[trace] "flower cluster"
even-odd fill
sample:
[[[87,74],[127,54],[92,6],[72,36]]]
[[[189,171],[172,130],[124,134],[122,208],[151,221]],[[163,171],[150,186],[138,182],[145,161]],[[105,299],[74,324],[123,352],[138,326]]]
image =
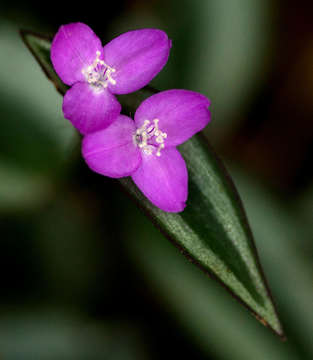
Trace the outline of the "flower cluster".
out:
[[[130,176],[142,192],[155,205],[166,212],[181,212],[186,205],[188,189],[188,175],[185,162],[176,147],[204,128],[210,120],[209,102],[206,97],[196,92],[184,90],[169,90],[158,93],[146,99],[138,108],[133,119],[121,114],[121,107],[114,94],[125,94],[136,91],[148,84],[161,70],[167,62],[171,46],[171,42],[163,31],[155,29],[146,29],[130,31],[115,38],[103,47],[100,40],[87,25],[80,23],[72,23],[61,27],[53,39],[51,50],[51,58],[56,72],[63,82],[71,87],[66,93],[63,100],[63,114],[83,134],[82,153],[85,161],[92,170],[103,175],[115,178]]]

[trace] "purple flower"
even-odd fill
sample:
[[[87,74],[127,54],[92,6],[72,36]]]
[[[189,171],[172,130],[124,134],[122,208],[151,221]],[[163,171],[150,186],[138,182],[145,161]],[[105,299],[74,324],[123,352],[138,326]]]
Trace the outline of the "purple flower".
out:
[[[176,147],[204,128],[210,120],[210,114],[208,107],[210,103],[206,97],[198,93],[185,90],[167,90],[154,95],[142,102],[135,114],[134,120],[121,114],[108,128],[86,135],[83,140],[82,153],[89,167],[94,171],[103,175],[115,178],[123,177],[131,175],[132,179],[144,194],[154,205],[167,212],[179,212],[183,210],[186,204],[188,188],[188,176],[185,162]]]
[[[103,47],[100,40],[88,26],[82,23],[73,23],[61,26],[53,40],[51,50],[51,59],[56,72],[65,84],[72,86],[64,96],[63,105],[64,116],[84,135],[108,127],[117,117],[120,113],[121,107],[113,94],[124,94],[136,91],[150,82],[166,64],[171,46],[171,42],[163,31],[155,29],[146,29],[130,31],[119,36]]]

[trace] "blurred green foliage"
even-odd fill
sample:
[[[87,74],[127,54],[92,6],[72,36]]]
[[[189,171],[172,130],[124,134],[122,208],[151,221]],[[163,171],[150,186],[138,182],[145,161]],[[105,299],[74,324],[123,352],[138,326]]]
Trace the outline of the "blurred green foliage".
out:
[[[264,177],[254,176],[246,162],[239,158],[225,157],[244,202],[255,236],[261,260],[289,340],[285,344],[259,324],[221,289],[190,264],[160,235],[114,182],[92,173],[81,160],[78,137],[61,113],[61,98],[46,79],[19,37],[18,30],[22,26],[33,30],[55,32],[60,24],[72,21],[85,21],[105,40],[128,29],[142,27],[160,27],[167,31],[174,44],[169,64],[152,84],[158,88],[181,87],[203,92],[212,100],[213,120],[205,132],[222,154],[223,144],[244,120],[254,123],[260,113],[260,107],[252,105],[267,100],[272,105],[281,90],[270,75],[274,70],[282,35],[279,25],[299,11],[310,13],[311,7],[300,0],[288,14],[289,1],[282,2],[233,0],[187,1],[164,0],[155,2],[123,1],[108,5],[104,22],[102,11],[91,13],[80,7],[59,10],[57,4],[46,14],[31,1],[2,4],[0,28],[0,104],[2,128],[0,138],[0,203],[1,225],[0,356],[5,359],[167,359],[176,357],[198,359],[313,359],[312,227],[313,191],[311,172],[306,171],[306,187],[298,188],[296,195],[264,181]],[[297,131],[296,126],[291,137],[283,139],[292,148]],[[227,155],[239,151],[230,140]],[[282,101],[272,110],[274,120],[277,106],[285,107],[286,102]],[[299,167],[293,166],[294,176],[299,176]],[[290,79],[281,69],[281,79]],[[310,74],[301,73],[303,78],[311,80]],[[312,38],[302,36],[309,45]],[[256,157],[255,166],[261,165]],[[302,77],[296,79],[301,86]]]

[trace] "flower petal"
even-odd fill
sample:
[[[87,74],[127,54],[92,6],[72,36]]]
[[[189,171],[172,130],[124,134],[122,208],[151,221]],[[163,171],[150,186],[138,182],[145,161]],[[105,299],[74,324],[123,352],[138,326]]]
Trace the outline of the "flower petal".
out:
[[[146,155],[142,152],[142,164],[134,174],[132,174],[132,179],[143,193],[151,202],[162,210],[168,212],[179,212],[183,210],[186,205],[188,186],[188,175],[186,165],[184,160],[176,148],[171,148],[162,150],[160,157],[153,155]]]
[[[135,114],[135,122],[137,127],[140,128],[145,120],[150,120],[151,123],[154,119],[159,119],[159,129],[167,134],[167,138],[164,142],[165,147],[179,145],[204,128],[210,120],[210,114],[208,107],[210,104],[209,100],[201,94],[192,91],[184,90],[177,90],[172,90],[164,91],[151,96],[141,103]]]
[[[63,107],[64,117],[72,122],[72,123],[82,134],[86,134],[106,128],[115,120],[120,113],[121,109],[121,105],[114,96],[106,89],[94,89],[91,84],[78,82],[71,87],[66,93],[63,100]]]
[[[93,63],[97,56],[96,52],[99,51],[102,59],[103,51],[102,45],[100,40],[91,29],[90,27],[82,23],[72,23],[70,24],[61,26],[53,40],[51,48],[51,58],[54,68],[58,75],[65,84],[70,85],[78,81],[85,81],[85,77],[82,73],[82,70]]]
[[[166,63],[168,59],[171,43],[165,32],[157,29],[144,29],[140,30],[130,31],[119,36],[104,46],[104,61],[116,70],[112,77],[116,80],[116,84],[109,83],[109,88],[112,93],[119,94],[126,94],[138,90],[147,84],[159,73]]]
[[[133,139],[133,135],[135,131],[135,125],[133,120],[126,116],[120,115],[115,122],[105,129],[85,136],[82,143],[82,154],[89,167],[94,171],[103,175],[116,178],[128,176],[137,170],[141,162],[141,153],[138,148],[134,145]]]

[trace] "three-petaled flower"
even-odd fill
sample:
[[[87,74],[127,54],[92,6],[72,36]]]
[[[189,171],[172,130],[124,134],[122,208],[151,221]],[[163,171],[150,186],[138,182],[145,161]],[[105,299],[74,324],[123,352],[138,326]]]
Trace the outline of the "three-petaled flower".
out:
[[[88,26],[82,23],[73,23],[61,26],[53,40],[51,48],[51,59],[55,70],[65,84],[72,86],[65,94],[63,102],[63,110],[65,118],[69,119],[76,128],[83,134],[88,134],[106,128],[117,118],[121,110],[121,106],[113,94],[125,94],[136,91],[146,85],[157,75],[167,62],[171,45],[171,42],[163,31],[156,29],[146,29],[130,31],[119,36],[111,41],[103,47],[100,40]]]
[[[82,149],[82,154],[90,168],[96,172],[109,177],[118,178],[130,175],[138,187],[151,202],[162,210],[169,212],[179,212],[184,209],[188,191],[188,175],[185,162],[176,147],[204,128],[210,120],[209,101],[205,96],[195,92],[184,90],[169,90],[161,92],[150,97],[141,103],[136,112],[133,120],[127,116],[121,115],[108,128],[86,135],[83,140]]]

